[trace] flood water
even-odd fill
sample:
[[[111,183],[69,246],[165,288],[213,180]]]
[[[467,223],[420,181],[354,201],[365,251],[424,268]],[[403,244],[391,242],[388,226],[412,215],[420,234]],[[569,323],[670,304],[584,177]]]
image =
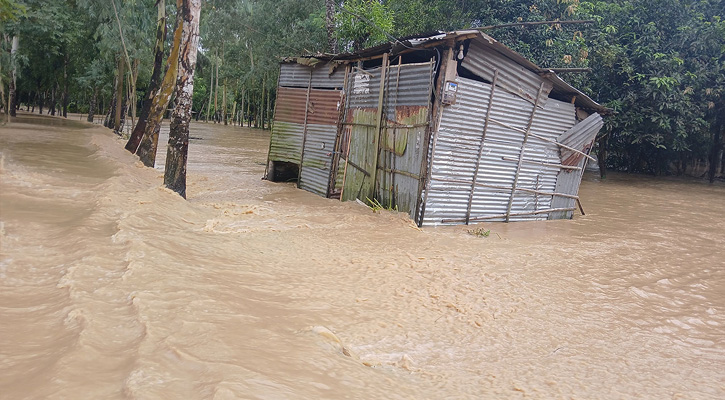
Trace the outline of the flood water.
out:
[[[321,198],[288,185],[262,181],[269,133],[202,123],[191,125],[188,202],[162,187],[163,153],[157,169],[147,169],[122,148],[125,143],[103,128],[24,115],[0,131],[0,399],[66,398],[71,399],[391,399],[572,398],[725,399],[725,186],[667,179],[614,175],[605,181],[587,175],[580,191],[587,216],[576,215],[574,220],[418,229],[405,215],[374,212],[360,205]],[[471,228],[491,229],[488,238],[468,234]]]

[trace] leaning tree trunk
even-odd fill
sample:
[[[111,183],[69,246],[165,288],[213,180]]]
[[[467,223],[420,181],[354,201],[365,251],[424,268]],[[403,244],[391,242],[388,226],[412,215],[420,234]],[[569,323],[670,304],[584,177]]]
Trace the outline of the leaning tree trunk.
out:
[[[179,61],[179,54],[182,37],[183,22],[181,13],[178,12],[173,42],[167,64],[167,69],[163,80],[160,85],[158,93],[154,96],[145,131],[136,153],[144,164],[149,167],[153,167],[155,163],[159,134],[163,115],[171,99],[175,86]],[[182,4],[182,0],[177,0],[177,9],[181,10]]]
[[[183,19],[183,37],[181,43],[181,48],[176,95],[176,106],[173,111],[167,153],[164,178],[164,186],[178,193],[186,199],[186,171],[189,136],[189,124],[191,117],[194,72],[195,68],[199,38],[199,20],[201,4],[201,0],[182,0],[183,4],[179,11]]]
[[[16,87],[17,79],[17,69],[16,54],[18,50],[19,44],[19,38],[16,34],[12,39],[11,52],[11,63],[9,85],[9,99],[8,110],[11,117],[16,117],[17,101],[17,91]]]
[[[150,113],[151,107],[160,85],[161,72],[163,64],[164,44],[167,35],[166,24],[165,0],[159,0],[157,5],[158,7],[158,15],[156,35],[156,41],[154,49],[154,63],[150,82],[147,95],[140,113],[138,121],[125,147],[130,153],[135,153],[138,148],[145,131]]]

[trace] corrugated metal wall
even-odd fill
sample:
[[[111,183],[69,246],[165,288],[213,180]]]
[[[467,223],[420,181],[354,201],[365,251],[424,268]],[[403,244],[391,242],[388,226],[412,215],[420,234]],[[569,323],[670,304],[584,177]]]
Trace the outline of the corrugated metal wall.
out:
[[[558,141],[563,144],[588,154],[592,146],[597,134],[603,125],[602,117],[598,114],[594,113],[576,125],[559,136]],[[562,149],[561,154],[561,158],[564,165],[577,166],[581,170],[562,170],[558,177],[556,185],[556,192],[572,195],[577,195],[585,166],[587,161],[584,156],[580,154],[567,149]],[[552,203],[552,208],[574,208],[576,199],[560,197],[555,197]],[[571,218],[574,211],[560,211],[558,212],[553,212],[549,215],[549,219],[556,219]]]
[[[429,126],[429,119],[433,80],[433,62],[420,64],[394,65],[389,68],[386,78],[387,93],[385,99],[385,124],[382,134],[380,159],[378,163],[377,198],[382,204],[395,206],[399,211],[408,213],[413,218],[417,207],[422,183],[421,169],[427,149],[426,136]]]
[[[374,165],[376,164],[378,135],[376,128],[378,113],[378,97],[381,78],[381,68],[365,71],[355,68],[349,79],[347,94],[347,103],[345,111],[344,134],[341,141],[346,149],[345,160],[339,164],[344,169],[341,198],[343,201],[359,199],[365,202],[367,197],[373,197],[374,183]]]
[[[294,88],[278,87],[275,116],[270,142],[269,161],[276,161],[291,162],[298,164],[300,163],[307,95],[307,88],[303,89]]]
[[[299,187],[322,196],[327,196],[332,158],[337,132],[337,124],[339,116],[339,109],[341,98],[341,91],[335,90],[325,90],[311,89],[307,115],[307,125],[304,151],[300,176]]]
[[[350,134],[350,154],[344,181],[343,200],[374,198],[385,206],[397,207],[399,211],[408,213],[413,217],[418,203],[421,180],[421,168],[426,150],[426,136],[429,124],[434,62],[427,63],[394,65],[389,66],[386,72],[383,106],[384,110],[381,132],[376,132],[381,73],[382,67],[363,71],[357,70],[351,75],[346,120],[346,133],[341,140],[345,141]],[[341,168],[346,164],[341,161]],[[374,173],[373,165],[377,166]]]
[[[311,87],[323,89],[341,89],[344,84],[344,66],[339,66],[336,64],[324,64],[320,63],[313,68],[308,66],[295,63],[283,63],[280,67],[279,87],[290,87],[307,88],[310,81],[310,73],[312,70],[312,78]]]
[[[423,225],[465,222],[473,182],[473,177],[482,137],[486,112],[491,94],[491,85],[460,77],[456,105],[444,106],[435,152],[432,156],[431,186],[427,197]],[[514,183],[518,159],[524,139],[524,132],[535,106],[520,97],[497,88],[494,93],[489,124],[486,131],[482,154],[471,206],[471,219],[500,216],[491,220],[504,220],[509,200]],[[530,136],[525,150],[517,187],[545,192],[554,192],[559,168],[542,164],[560,164],[559,147],[555,144]],[[553,140],[575,124],[575,110],[571,104],[549,99],[543,109],[537,109],[531,128],[531,133]],[[517,190],[513,199],[511,214],[549,209],[553,197]],[[510,220],[546,219],[546,214],[522,216],[512,216]]]
[[[276,161],[289,162],[301,165],[298,185],[301,188],[323,196],[327,195],[332,157],[336,138],[344,74],[344,68],[331,69],[329,65],[318,65],[313,68],[299,64],[287,63],[281,64],[274,123],[272,129],[268,160],[272,162]]]
[[[490,82],[493,80],[494,71],[498,70],[499,76],[498,85],[505,90],[526,100],[533,104],[536,99],[539,87],[543,82],[544,86],[542,97],[539,101],[539,106],[544,107],[548,99],[548,95],[553,87],[552,83],[503,55],[487,45],[482,39],[473,39],[471,43],[468,52],[461,65],[476,75]]]

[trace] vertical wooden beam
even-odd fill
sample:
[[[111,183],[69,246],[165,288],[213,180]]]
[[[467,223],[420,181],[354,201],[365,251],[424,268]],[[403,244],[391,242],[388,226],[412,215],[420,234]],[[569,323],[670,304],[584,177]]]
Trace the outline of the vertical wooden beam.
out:
[[[391,160],[391,170],[390,175],[391,179],[390,186],[390,198],[389,207],[392,208],[397,206],[397,199],[395,186],[396,164],[396,159],[397,155],[395,152],[396,145],[397,127],[393,129],[392,136],[393,150],[390,154]],[[399,92],[400,76],[402,68],[402,60],[403,56],[399,54],[398,59],[396,82],[396,94],[394,106],[393,108],[397,114],[397,101]],[[406,137],[409,133],[409,131],[406,127]],[[397,122],[397,115],[396,116],[396,124]]]
[[[533,121],[536,114],[543,90],[544,83],[542,82],[538,91],[535,103],[526,128],[524,137],[519,156],[510,198],[508,203],[505,221],[509,223],[512,205],[517,187],[517,186],[526,146]]]
[[[342,149],[342,138],[344,130],[343,122],[346,120],[347,104],[347,97],[348,83],[351,70],[350,64],[346,64],[343,85],[340,94],[340,108],[338,112],[336,139],[331,156],[330,173],[328,180],[328,185],[326,197],[330,198],[335,189],[339,167],[339,165]],[[347,155],[346,158],[345,156],[347,166]],[[342,198],[340,195],[340,199],[342,202]]]
[[[389,54],[384,52],[382,60],[381,78],[380,79],[378,103],[378,113],[376,117],[376,127],[374,133],[372,148],[374,149],[374,155],[370,173],[371,174],[370,179],[372,179],[371,185],[372,189],[367,195],[370,199],[374,198],[377,178],[377,171],[378,161],[381,152],[380,150],[382,119],[384,115],[384,102],[386,73],[387,71],[389,60]]]
[[[312,68],[310,68],[310,76],[308,82],[308,86],[306,96],[305,112],[303,126],[303,138],[302,142],[300,158],[300,162],[298,170],[298,176],[297,187],[300,187],[301,178],[301,174],[303,166],[304,155],[305,151],[305,146],[307,138],[307,125],[309,107],[310,99],[311,88],[312,74]]]
[[[480,144],[475,166],[470,195],[469,196],[465,220],[465,224],[468,225],[470,221],[470,216],[475,189],[477,182],[477,178],[480,167],[480,163],[483,151],[484,143],[486,134],[490,119],[493,104],[494,94],[498,77],[498,69],[495,69],[494,72],[488,104]]]

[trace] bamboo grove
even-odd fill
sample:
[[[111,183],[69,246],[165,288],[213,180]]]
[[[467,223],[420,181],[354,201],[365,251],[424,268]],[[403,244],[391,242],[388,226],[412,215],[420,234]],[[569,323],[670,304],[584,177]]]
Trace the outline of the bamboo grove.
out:
[[[601,0],[202,0],[199,49],[190,116],[197,121],[270,129],[273,114],[279,62],[282,57],[316,53],[350,51],[413,34],[433,31],[486,27],[486,32],[544,68],[579,68],[563,77],[599,102],[614,110],[597,140],[600,165],[614,170],[662,175],[679,174],[716,179],[725,176],[723,154],[725,132],[725,4],[720,0],[663,0],[656,2]],[[158,144],[158,127],[154,124],[179,102],[174,95],[177,65],[169,65],[177,38],[177,6],[173,0],[0,0],[0,95],[2,108],[57,115],[80,113],[115,130],[132,135],[126,147],[150,166]],[[500,26],[504,24],[585,19],[587,24],[556,24]]]

